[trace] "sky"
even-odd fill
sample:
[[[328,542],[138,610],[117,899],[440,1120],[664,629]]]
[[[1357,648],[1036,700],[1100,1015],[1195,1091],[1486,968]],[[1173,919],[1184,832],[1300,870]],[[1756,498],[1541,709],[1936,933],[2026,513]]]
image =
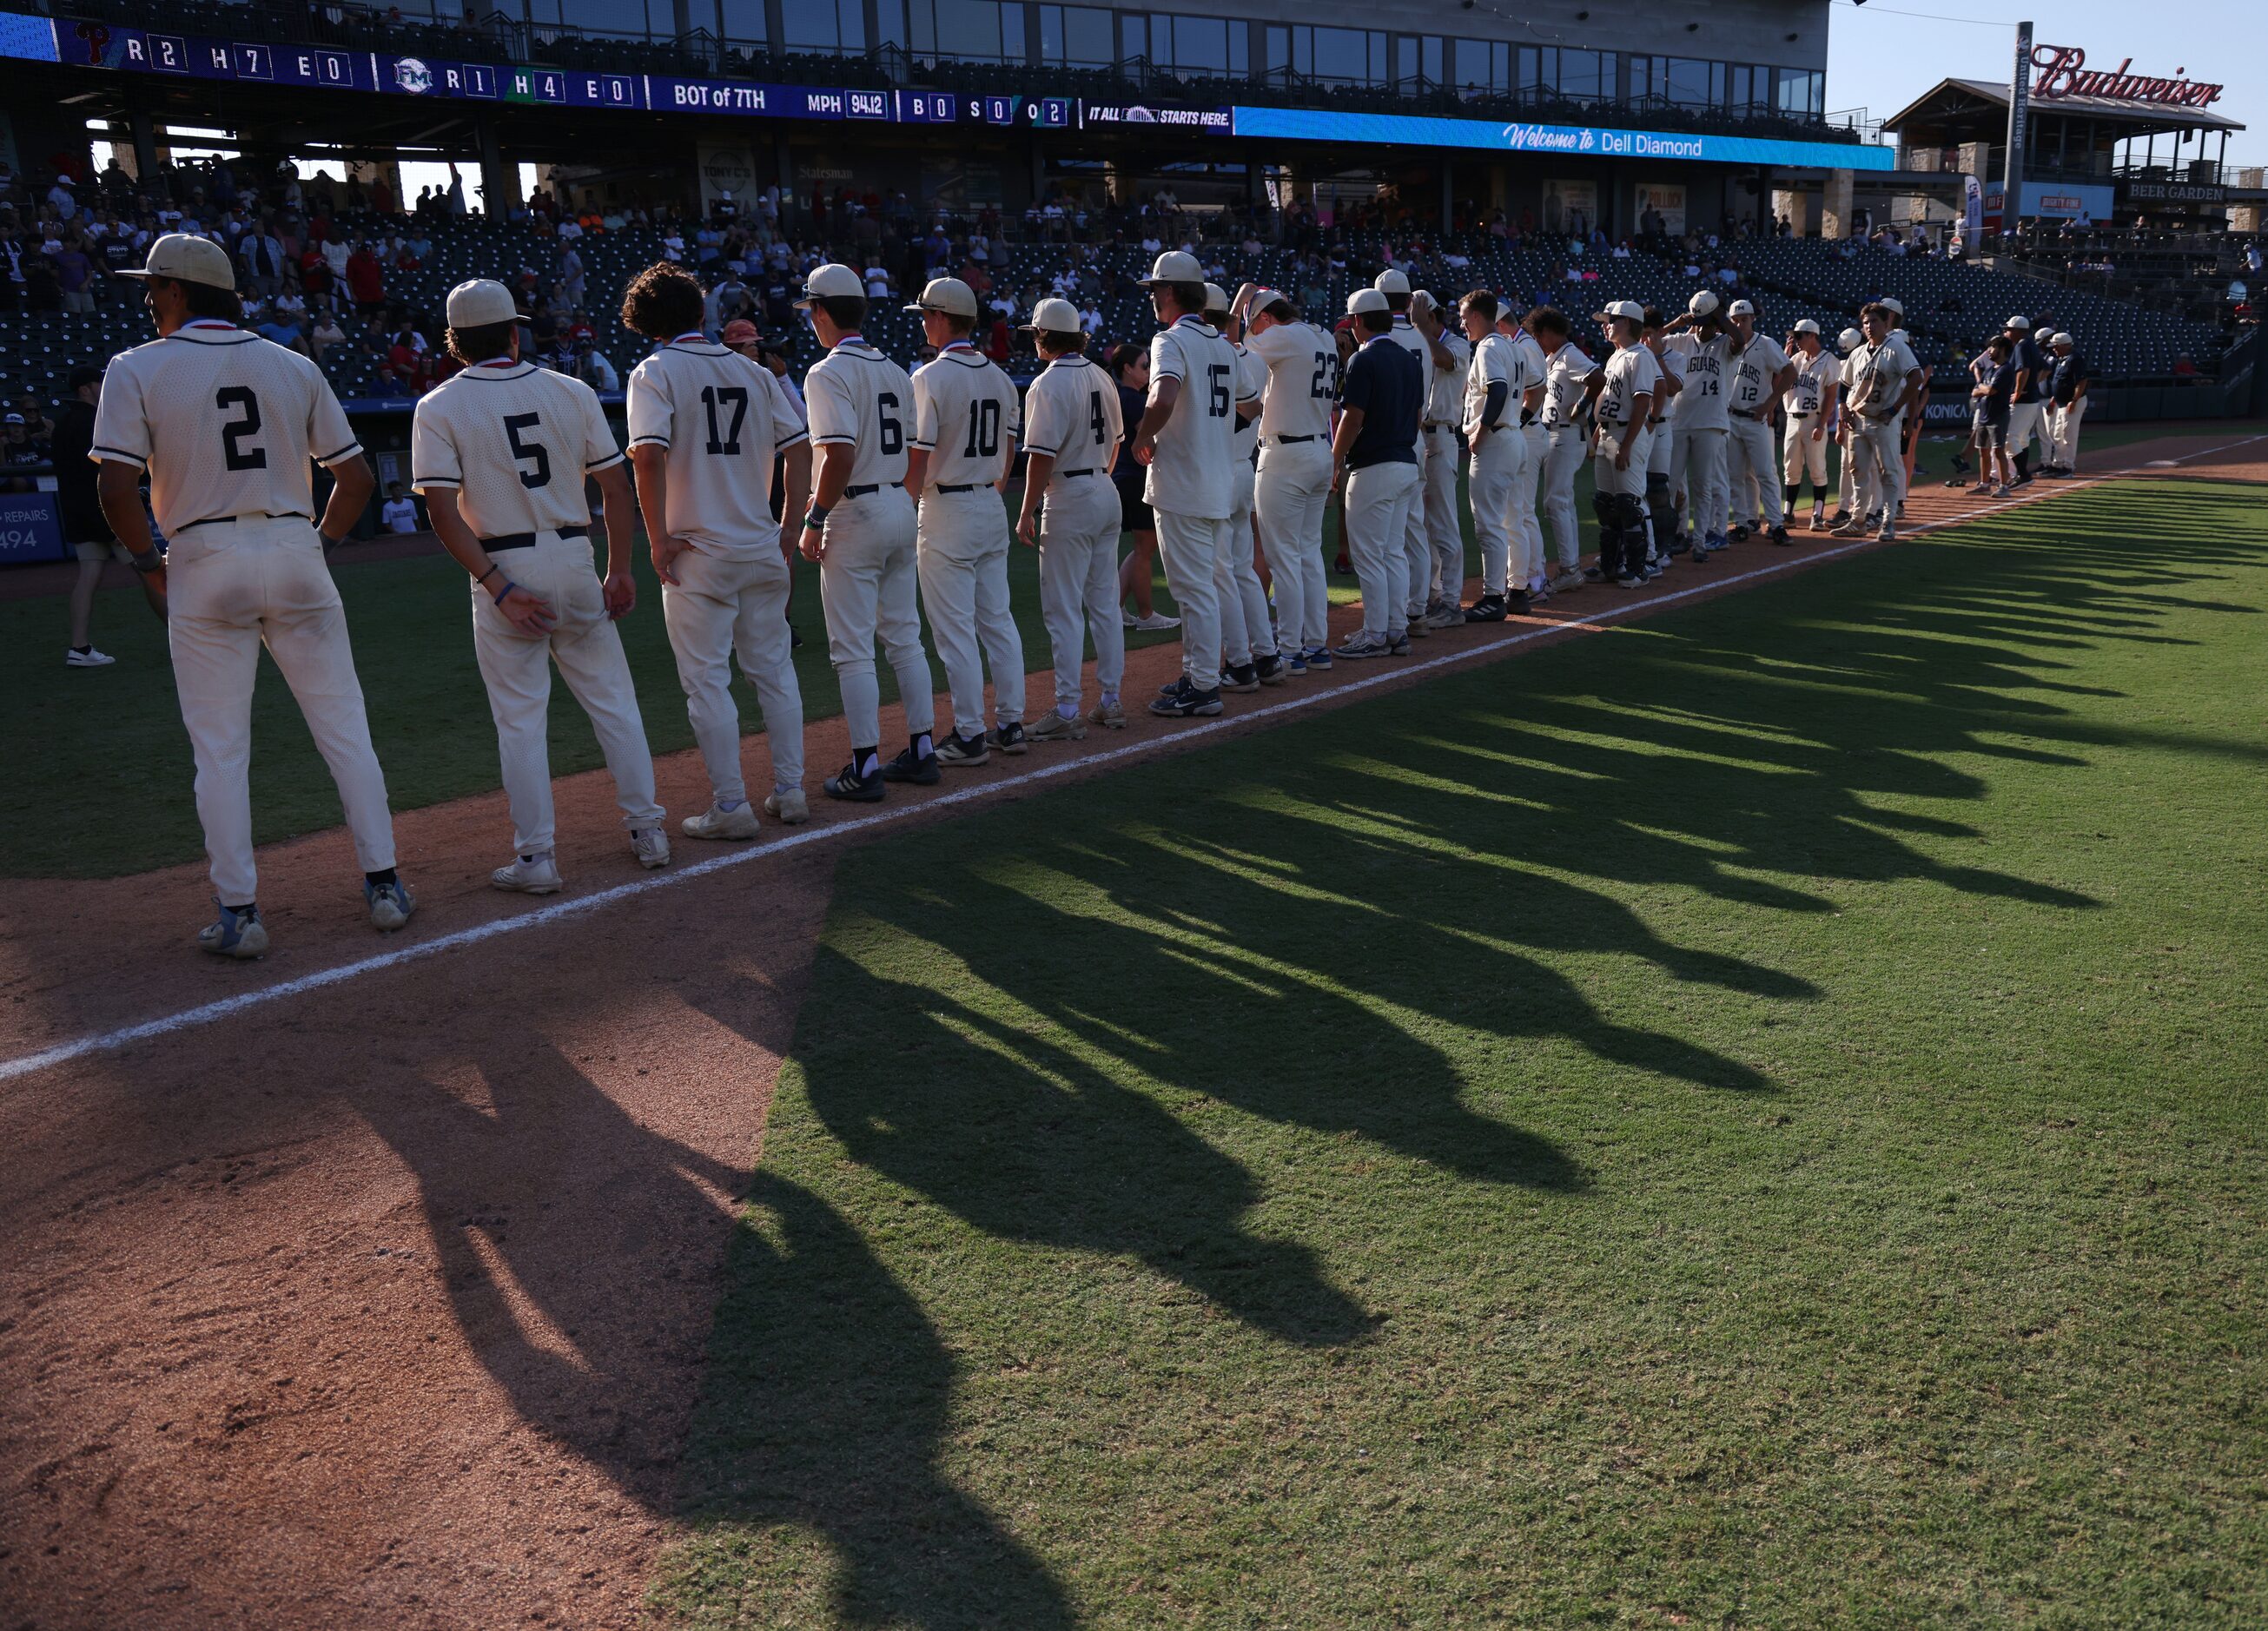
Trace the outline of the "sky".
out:
[[[2015,24],[2028,18],[2035,23],[2035,42],[2079,47],[2086,52],[2088,70],[2114,70],[2130,55],[2133,72],[2170,77],[2185,68],[2191,78],[2225,84],[2213,108],[2249,126],[2229,138],[2230,163],[2268,163],[2268,70],[2256,48],[2262,30],[2257,8],[2230,0],[2194,0],[2150,9],[2102,0],[1896,0],[1859,5],[1832,0],[1827,104],[1832,112],[1863,107],[1878,121],[1904,107],[1945,77],[2008,79],[2013,63]]]

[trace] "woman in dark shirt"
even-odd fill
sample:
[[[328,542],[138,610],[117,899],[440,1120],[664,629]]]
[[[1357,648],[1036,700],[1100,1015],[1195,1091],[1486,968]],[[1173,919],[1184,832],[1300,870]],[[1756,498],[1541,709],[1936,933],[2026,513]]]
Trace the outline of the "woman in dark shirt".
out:
[[[1144,496],[1145,469],[1130,454],[1130,444],[1146,410],[1149,363],[1147,348],[1128,342],[1111,352],[1109,365],[1118,387],[1124,433],[1111,474],[1121,498],[1124,529],[1132,536],[1132,547],[1120,565],[1122,618],[1127,628],[1140,630],[1163,630],[1179,627],[1179,619],[1156,613],[1152,600],[1157,539],[1153,513]],[[1125,613],[1123,603],[1130,596],[1135,610]]]

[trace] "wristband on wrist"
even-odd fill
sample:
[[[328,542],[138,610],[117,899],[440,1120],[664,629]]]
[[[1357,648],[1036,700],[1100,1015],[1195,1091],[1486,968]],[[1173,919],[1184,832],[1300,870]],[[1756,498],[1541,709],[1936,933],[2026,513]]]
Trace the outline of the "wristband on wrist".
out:
[[[828,508],[814,503],[808,509],[804,520],[804,526],[809,530],[821,530],[830,512]]]
[[[494,599],[498,604],[518,587],[511,580],[505,578],[502,580],[501,587],[494,592]]]
[[[129,552],[129,564],[135,571],[147,576],[160,569],[164,567],[164,557],[158,550],[152,547],[137,554]]]
[[[492,562],[490,567],[484,572],[477,576],[475,579],[476,583],[485,584],[488,577],[497,574],[502,570],[499,566]]]
[[[343,539],[335,539],[319,530],[319,538],[324,549],[328,550],[335,548],[343,542]]]

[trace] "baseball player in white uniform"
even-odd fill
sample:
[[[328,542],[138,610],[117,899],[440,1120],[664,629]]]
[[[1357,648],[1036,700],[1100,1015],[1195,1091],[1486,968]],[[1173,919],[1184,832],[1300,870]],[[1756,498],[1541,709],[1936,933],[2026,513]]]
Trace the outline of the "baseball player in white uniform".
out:
[[[1660,382],[1652,407],[1648,442],[1648,464],[1645,484],[1649,549],[1646,568],[1648,577],[1658,577],[1685,548],[1678,535],[1677,515],[1670,479],[1673,433],[1671,426],[1684,381],[1684,353],[1668,345],[1662,331],[1662,315],[1655,307],[1646,308],[1646,343],[1661,373]]]
[[[1410,352],[1419,365],[1426,393],[1420,406],[1420,420],[1414,446],[1419,485],[1407,519],[1399,568],[1406,578],[1404,635],[1424,636],[1432,632],[1425,621],[1434,560],[1425,507],[1429,460],[1437,451],[1437,437],[1447,439],[1447,426],[1437,430],[1430,424],[1432,382],[1438,369],[1455,366],[1453,356],[1447,363],[1412,320],[1413,293],[1406,275],[1390,267],[1373,279],[1373,289],[1386,298],[1392,319],[1391,339]]]
[[[1501,621],[1510,612],[1528,610],[1530,583],[1525,569],[1525,540],[1521,534],[1517,489],[1525,478],[1528,448],[1520,423],[1528,387],[1528,359],[1497,328],[1498,300],[1491,292],[1477,290],[1462,298],[1459,314],[1471,349],[1458,427],[1471,458],[1469,492],[1481,567],[1482,593],[1462,614],[1467,622]]]
[[[1233,466],[1240,367],[1234,349],[1201,315],[1207,301],[1202,268],[1194,254],[1169,250],[1159,254],[1145,284],[1162,329],[1152,341],[1149,392],[1144,418],[1129,442],[1134,459],[1146,467],[1145,496],[1155,513],[1160,547],[1182,622],[1184,673],[1148,706],[1154,715],[1181,717],[1220,714],[1222,616],[1217,584],[1220,555],[1233,546],[1227,532],[1237,494]]]
[[[1837,346],[1840,354],[1836,365],[1836,410],[1833,433],[1839,445],[1841,466],[1837,507],[1831,524],[1839,527],[1854,515],[1867,516],[1872,513],[1855,453],[1854,417],[1849,410],[1849,392],[1855,378],[1857,353],[1866,338],[1857,327],[1847,327],[1837,335]]]
[[[324,545],[343,537],[368,500],[375,481],[335,394],[313,362],[240,328],[234,267],[226,252],[206,239],[171,233],[153,242],[143,268],[120,275],[142,280],[160,338],[114,356],[104,376],[91,448],[103,515],[151,591],[166,604],[176,687],[196,768],[195,790],[219,915],[196,937],[202,950],[239,959],[261,956],[269,942],[258,907],[248,782],[252,705],[260,647],[267,644],[331,771],[364,877],[364,900],[374,927],[391,931],[408,922],[415,901],[398,877],[385,781],[373,750],[341,599],[324,562]],[[329,469],[335,483],[319,525],[314,518],[310,458]],[[170,544],[164,558],[152,548],[138,488],[146,470],[157,525]]]
[[[1587,580],[1580,568],[1581,537],[1573,489],[1576,473],[1587,453],[1587,437],[1580,422],[1588,400],[1588,382],[1598,368],[1573,340],[1565,313],[1547,305],[1530,311],[1523,324],[1546,357],[1546,376],[1540,413],[1546,440],[1544,467],[1539,488],[1538,508],[1550,522],[1559,569],[1549,584],[1555,595],[1580,588]]]
[[[1827,428],[1832,417],[1838,371],[1836,359],[1824,349],[1820,325],[1808,318],[1795,323],[1793,333],[1796,350],[1790,358],[1793,372],[1781,399],[1785,422],[1783,439],[1784,508],[1791,522],[1802,484],[1808,474],[1813,499],[1809,529],[1822,532],[1828,526]]]
[[[630,557],[637,524],[624,462],[593,391],[582,381],[518,360],[518,308],[502,283],[472,279],[451,290],[446,305],[449,348],[465,368],[417,400],[410,440],[413,484],[425,497],[434,533],[475,580],[471,592],[474,644],[497,725],[503,780],[515,831],[515,859],[490,874],[497,888],[534,894],[555,893],[563,885],[555,860],[555,811],[547,746],[552,662],[592,722],[613,780],[636,858],[648,869],[666,865],[671,856],[638,703],[615,622],[636,605]],[[604,583],[595,573],[585,478],[597,479],[608,548]]]
[[[1458,327],[1447,321],[1429,291],[1418,290],[1411,298],[1411,323],[1429,348],[1425,360],[1428,393],[1421,425],[1421,439],[1427,446],[1422,470],[1421,508],[1428,550],[1420,620],[1429,630],[1459,626],[1466,620],[1462,606],[1465,552],[1456,483],[1462,452],[1459,440],[1472,346]],[[1452,366],[1443,368],[1439,359],[1446,354]]]
[[[1601,528],[1600,576],[1629,589],[1641,586],[1646,580],[1646,521],[1643,500],[1652,401],[1660,391],[1660,368],[1644,342],[1645,310],[1635,302],[1619,300],[1595,314],[1613,350],[1603,370],[1603,381],[1594,405],[1594,506]]]
[[[643,271],[626,289],[622,314],[627,327],[659,343],[632,371],[627,387],[629,452],[689,721],[712,786],[711,805],[680,824],[690,838],[731,840],[755,837],[759,827],[742,771],[740,716],[730,689],[734,651],[763,709],[773,784],[764,807],[787,824],[808,819],[803,781],[803,710],[786,615],[798,512],[783,505],[784,522],[771,521],[773,463],[780,457],[784,494],[799,500],[809,484],[810,449],[801,415],[768,368],[703,334],[703,289],[676,263],[662,261]]]
[[[1027,730],[1029,741],[1082,739],[1083,650],[1088,633],[1094,642],[1100,701],[1090,719],[1105,728],[1124,729],[1126,720],[1121,699],[1126,651],[1118,596],[1116,545],[1123,520],[1123,503],[1109,474],[1124,428],[1115,380],[1084,355],[1087,339],[1079,312],[1068,300],[1049,298],[1036,304],[1028,329],[1047,367],[1027,390],[1023,438],[1027,459],[1025,486],[1016,536],[1039,551],[1042,610],[1053,655],[1055,706]]]
[[[821,566],[822,602],[851,746],[850,763],[822,786],[830,797],[858,802],[880,802],[889,781],[931,786],[941,779],[934,743],[933,679],[921,641],[917,595],[917,516],[904,485],[916,396],[907,373],[859,334],[868,309],[864,281],[848,266],[829,262],[811,271],[798,305],[828,354],[808,371],[804,386],[810,436],[819,453],[814,489],[800,534],[800,551]],[[880,759],[880,692],[873,663],[878,636],[895,672],[909,735],[908,746],[887,763]]]
[[[1724,469],[1729,423],[1725,376],[1727,343],[1718,313],[1720,303],[1715,293],[1704,290],[1692,295],[1686,314],[1667,324],[1665,347],[1679,350],[1684,357],[1683,385],[1672,421],[1671,487],[1683,491],[1685,525],[1691,537],[1695,560],[1724,547],[1727,486]]]
[[[1256,490],[1256,519],[1274,588],[1279,651],[1292,673],[1329,665],[1328,587],[1322,555],[1323,514],[1331,487],[1330,410],[1337,391],[1339,361],[1332,336],[1300,318],[1285,295],[1248,283],[1237,292],[1231,320],[1242,323],[1242,343],[1269,371],[1259,429],[1260,447]]]
[[[1532,382],[1522,398],[1518,418],[1528,453],[1522,472],[1513,483],[1513,579],[1526,584],[1531,600],[1551,594],[1538,496],[1549,446],[1547,429],[1541,420],[1549,362],[1540,344],[1528,329],[1512,298],[1501,297],[1496,321],[1497,333],[1508,338],[1522,359],[1525,374]]]
[[[1869,304],[1860,316],[1866,342],[1852,353],[1851,383],[1845,400],[1852,421],[1852,452],[1868,497],[1881,506],[1881,541],[1895,541],[1898,506],[1904,495],[1901,432],[1905,406],[1922,382],[1921,369],[1903,339],[1892,332],[1891,313],[1879,304]],[[1834,531],[1834,536],[1857,536],[1867,529],[1863,510]]]
[[[1793,380],[1794,368],[1777,342],[1757,330],[1754,304],[1745,299],[1734,301],[1729,310],[1731,327],[1728,352],[1728,478],[1737,514],[1730,536],[1736,540],[1746,538],[1751,522],[1760,525],[1777,545],[1788,543],[1770,422],[1775,405]]]
[[[1013,381],[969,342],[978,311],[974,291],[957,277],[930,281],[909,310],[919,313],[936,356],[911,376],[917,416],[905,481],[908,493],[918,496],[917,540],[921,598],[952,698],[954,728],[936,748],[938,760],[946,766],[981,766],[994,747],[1011,755],[1026,753],[1024,658],[1020,636],[1010,612],[1006,563],[1010,531],[1000,494],[1014,457],[1021,410]],[[993,680],[997,725],[988,740],[985,725],[984,668],[989,660]]]
[[[1204,319],[1227,339],[1238,359],[1229,545],[1221,558],[1217,579],[1225,646],[1223,688],[1245,693],[1286,681],[1287,669],[1278,651],[1278,636],[1270,621],[1267,592],[1258,576],[1253,514],[1256,499],[1258,426],[1270,376],[1265,364],[1237,339],[1227,295],[1219,285],[1207,282]]]

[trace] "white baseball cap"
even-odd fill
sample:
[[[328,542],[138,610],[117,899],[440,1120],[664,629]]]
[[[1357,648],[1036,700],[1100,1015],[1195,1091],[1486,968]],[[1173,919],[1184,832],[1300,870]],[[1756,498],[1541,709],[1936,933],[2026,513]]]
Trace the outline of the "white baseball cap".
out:
[[[1616,319],[1624,319],[1643,324],[1645,318],[1645,308],[1638,302],[1626,300],[1610,302],[1602,310],[1594,314],[1595,320],[1602,321]]]
[[[1388,268],[1377,276],[1373,283],[1373,290],[1384,295],[1408,295],[1411,293],[1411,286],[1407,276],[1397,268]]]
[[[1694,317],[1704,318],[1714,313],[1719,308],[1720,303],[1718,297],[1712,290],[1702,290],[1695,292],[1689,301],[1688,312]]]
[[[516,320],[520,313],[512,294],[502,283],[491,279],[471,279],[454,287],[446,297],[446,310],[448,326],[459,329],[468,329]]]
[[[1745,299],[1740,299],[1734,302],[1728,310],[1728,316],[1754,316],[1756,310],[1752,303]]]
[[[1209,281],[1204,283],[1204,309],[1206,312],[1226,312],[1230,308],[1230,299],[1226,291],[1218,284]]]
[[[1365,313],[1385,312],[1390,311],[1385,294],[1375,288],[1362,288],[1353,291],[1348,299],[1347,312],[1350,316],[1358,316]]]
[[[826,263],[814,269],[806,280],[804,296],[793,303],[797,310],[808,310],[818,300],[825,298],[865,298],[865,287],[858,273],[850,267],[837,263]]]
[[[1837,337],[1838,347],[1847,352],[1864,343],[1864,335],[1858,328],[1845,328]]]
[[[235,270],[228,253],[212,241],[189,234],[172,233],[158,237],[151,245],[143,269],[120,271],[119,276],[132,278],[166,278],[232,290],[235,286]]]
[[[1058,298],[1042,299],[1034,307],[1031,321],[1019,327],[1026,332],[1040,331],[1067,334],[1083,333],[1083,325],[1077,309],[1067,300]]]
[[[1896,297],[1890,295],[1883,295],[1875,302],[1898,317],[1904,317],[1905,310],[1902,302]]]
[[[1255,290],[1248,308],[1248,312],[1255,313],[1265,312],[1272,306],[1278,304],[1290,305],[1289,298],[1282,291],[1270,287],[1263,286]]]
[[[2051,347],[2075,346],[2073,336],[2067,333],[2058,332],[2051,336],[2048,342]]]
[[[978,315],[977,299],[969,286],[956,277],[941,277],[932,280],[926,284],[917,300],[903,308],[909,312],[932,311],[972,319]]]
[[[2004,324],[2004,329],[2012,329],[2028,332],[2033,327],[2030,320],[2020,313],[2008,318]]]
[[[1807,318],[1800,320],[1793,326],[1793,333],[1820,335],[1822,332],[1817,321]]]
[[[1144,287],[1169,283],[1200,283],[1204,282],[1204,269],[1194,254],[1180,250],[1169,250],[1162,253],[1156,258],[1150,276],[1140,282]]]

